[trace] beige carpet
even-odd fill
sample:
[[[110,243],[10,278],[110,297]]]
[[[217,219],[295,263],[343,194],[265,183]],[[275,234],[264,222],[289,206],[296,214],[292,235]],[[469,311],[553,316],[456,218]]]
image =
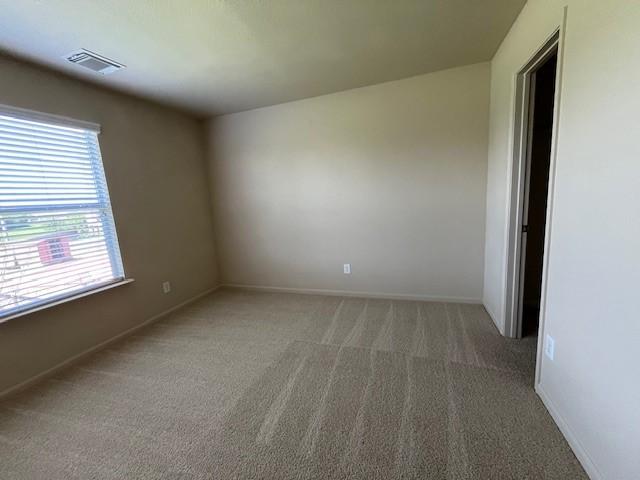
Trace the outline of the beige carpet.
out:
[[[0,459],[2,479],[457,479],[581,479],[587,477],[533,390],[534,340],[512,341],[500,337],[481,306],[245,292],[224,289],[180,311],[25,392],[0,402]]]

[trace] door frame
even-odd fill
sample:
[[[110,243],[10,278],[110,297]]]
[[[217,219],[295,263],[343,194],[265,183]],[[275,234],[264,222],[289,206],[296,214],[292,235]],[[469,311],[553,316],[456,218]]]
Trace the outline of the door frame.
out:
[[[559,106],[559,98],[561,82],[561,29],[557,28],[553,33],[532,56],[518,72],[515,79],[515,106],[513,130],[513,144],[508,223],[506,284],[505,305],[505,337],[522,338],[522,304],[524,280],[524,264],[526,248],[526,237],[522,231],[524,215],[528,206],[528,183],[530,171],[530,155],[533,112],[533,104],[535,89],[535,71],[550,57],[557,52],[557,62],[552,135],[552,143],[547,201],[546,226],[544,248],[541,296],[538,352],[541,351],[543,332],[543,314],[546,296],[546,279],[548,263],[550,229],[554,180]]]

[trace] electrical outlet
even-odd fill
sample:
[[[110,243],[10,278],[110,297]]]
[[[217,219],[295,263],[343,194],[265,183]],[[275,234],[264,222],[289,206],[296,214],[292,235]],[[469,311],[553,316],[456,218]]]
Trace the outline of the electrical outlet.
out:
[[[162,289],[165,294],[169,293],[171,290],[171,285],[169,281],[166,281],[162,283]]]
[[[343,273],[346,274],[351,274],[351,264],[344,264],[343,267]]]
[[[546,335],[545,344],[545,353],[547,357],[551,360],[554,360],[555,343],[554,339],[550,335]]]

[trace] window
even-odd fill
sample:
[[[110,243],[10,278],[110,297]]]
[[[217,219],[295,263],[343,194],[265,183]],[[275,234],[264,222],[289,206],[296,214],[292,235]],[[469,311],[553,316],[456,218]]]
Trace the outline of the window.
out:
[[[124,274],[98,142],[99,126],[0,106],[0,320],[21,312],[123,280]]]

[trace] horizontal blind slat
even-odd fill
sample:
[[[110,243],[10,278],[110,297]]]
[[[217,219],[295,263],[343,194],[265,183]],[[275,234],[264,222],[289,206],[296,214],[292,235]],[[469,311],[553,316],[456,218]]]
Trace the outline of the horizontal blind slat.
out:
[[[22,158],[2,158],[0,155],[0,170],[5,170],[8,175],[24,174],[33,176],[36,175],[44,176],[49,173],[75,174],[90,175],[95,179],[95,173],[93,165],[89,162],[81,161],[81,162],[56,159],[51,160],[40,157]]]
[[[39,160],[44,159],[56,162],[74,162],[87,164],[91,165],[91,152],[86,151],[66,150],[60,150],[44,148],[26,148],[21,146],[3,143],[0,143],[0,158],[7,158]]]
[[[86,134],[73,134],[58,132],[53,133],[48,131],[26,128],[22,125],[12,124],[0,120],[0,135],[17,135],[25,137],[47,140],[63,141],[71,143],[75,143],[83,145],[86,143]]]
[[[58,125],[49,124],[39,121],[31,121],[10,116],[0,112],[0,125],[6,125],[18,128],[22,128],[38,132],[49,132],[56,135],[66,135],[82,137],[86,135],[86,131],[82,129],[76,128],[66,127]]]
[[[25,138],[17,135],[8,135],[0,133],[0,144],[9,149],[16,149],[30,151],[45,151],[50,150],[56,152],[76,152],[87,155],[90,151],[90,146],[86,142],[77,144],[65,142],[48,140],[29,137]]]
[[[43,215],[25,217],[18,215],[4,217],[4,228],[0,233],[0,239],[9,240],[14,235],[18,235],[33,228],[55,228],[61,225],[65,226],[74,225],[78,227],[97,225],[102,224],[101,215],[109,215],[97,209],[94,212],[86,211],[79,214],[57,213],[55,212],[51,215],[41,214]]]
[[[82,172],[57,171],[49,172],[44,172],[36,170],[32,170],[11,168],[4,168],[0,164],[0,181],[7,185],[15,184],[26,185],[31,184],[42,185],[61,184],[65,185],[90,184],[99,184],[100,182],[96,181],[90,171]]]
[[[38,248],[38,244],[49,239],[42,239],[35,244],[31,243],[27,245],[19,245],[13,248],[0,249],[0,262],[11,263],[9,262],[28,265],[29,263],[41,261],[41,254]],[[103,237],[97,237],[85,245],[80,245],[76,244],[71,246],[70,256],[79,255],[89,251],[94,248],[100,248],[105,247],[108,240]]]
[[[21,152],[3,152],[0,145],[0,165],[5,166],[17,166],[21,167],[32,166],[37,166],[41,168],[53,167],[60,168],[92,169],[92,164],[90,159],[79,156],[66,155],[64,156],[39,153],[33,154]]]
[[[28,245],[16,246],[16,248],[4,248],[0,247],[0,263],[19,263],[27,266],[31,263],[41,263],[41,255],[37,244],[48,239],[44,239],[35,243],[29,243]],[[104,237],[95,237],[95,238],[82,244],[78,244],[71,246],[70,256],[78,255],[80,256],[94,249],[106,248],[106,241]]]
[[[0,138],[17,139],[24,141],[28,140],[40,142],[49,142],[56,144],[76,146],[82,148],[86,148],[87,146],[86,136],[69,136],[57,134],[43,133],[8,126],[0,124]]]
[[[100,255],[87,256],[80,264],[53,263],[49,266],[60,268],[51,268],[45,273],[40,272],[35,270],[27,271],[22,275],[18,277],[10,277],[3,282],[2,290],[7,287],[19,289],[26,288],[33,284],[45,284],[51,280],[58,279],[55,281],[65,281],[71,275],[90,275],[95,265],[103,263],[110,264],[109,256],[105,252]]]

